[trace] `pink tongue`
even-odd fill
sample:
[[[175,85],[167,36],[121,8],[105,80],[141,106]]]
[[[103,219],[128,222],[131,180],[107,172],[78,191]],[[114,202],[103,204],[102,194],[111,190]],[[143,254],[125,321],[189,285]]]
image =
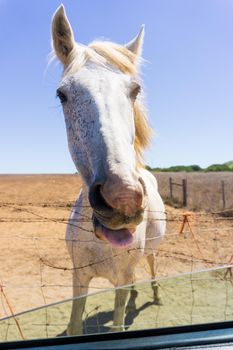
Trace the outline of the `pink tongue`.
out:
[[[106,227],[102,226],[102,233],[108,242],[114,247],[121,248],[125,248],[129,246],[133,243],[133,234],[127,229],[115,230],[107,229]]]

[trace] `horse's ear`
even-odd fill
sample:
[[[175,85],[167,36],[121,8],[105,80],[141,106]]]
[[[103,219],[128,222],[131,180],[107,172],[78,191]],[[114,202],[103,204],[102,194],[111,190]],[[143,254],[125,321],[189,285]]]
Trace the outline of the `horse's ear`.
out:
[[[74,46],[75,42],[73,32],[70,24],[68,20],[66,15],[64,6],[60,4],[60,6],[56,11],[53,16],[52,21],[52,45],[56,55],[61,62],[65,65],[68,63],[68,57]]]
[[[131,41],[129,43],[125,44],[125,47],[132,52],[137,56],[140,56],[142,52],[142,49],[144,37],[144,31],[145,33],[144,25],[142,25],[140,31],[136,37]]]

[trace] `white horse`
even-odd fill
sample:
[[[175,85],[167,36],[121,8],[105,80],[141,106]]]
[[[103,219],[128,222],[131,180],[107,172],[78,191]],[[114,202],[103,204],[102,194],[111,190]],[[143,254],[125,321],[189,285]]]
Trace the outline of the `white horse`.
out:
[[[87,293],[89,284],[92,278],[98,276],[106,278],[116,287],[133,283],[135,267],[143,256],[147,256],[153,279],[155,277],[153,253],[165,233],[165,215],[164,206],[157,188],[157,183],[153,175],[144,169],[141,160],[141,151],[149,144],[150,132],[142,102],[141,91],[137,70],[142,47],[144,32],[143,26],[137,37],[127,44],[123,46],[108,42],[95,42],[85,46],[75,42],[73,32],[62,4],[54,14],[52,21],[52,41],[54,53],[64,66],[64,73],[57,94],[62,103],[67,131],[69,149],[73,160],[83,180],[82,189],[71,213],[66,236],[68,248],[73,262],[73,301],[71,317],[67,329],[69,335],[82,333],[82,316],[85,305],[85,298],[76,298]],[[128,290],[116,288],[113,326],[113,330],[123,330],[125,310]],[[157,299],[157,287],[153,284],[155,302]],[[134,304],[135,295],[131,294],[131,305]]]

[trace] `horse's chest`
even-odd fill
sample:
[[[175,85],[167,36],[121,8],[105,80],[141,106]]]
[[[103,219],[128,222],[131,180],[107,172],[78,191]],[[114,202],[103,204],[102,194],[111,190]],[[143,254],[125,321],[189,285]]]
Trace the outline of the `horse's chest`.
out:
[[[92,270],[95,276],[103,277],[109,280],[112,284],[117,285],[122,276],[126,275],[134,270],[139,260],[143,254],[141,250],[136,249],[128,250],[114,250],[107,246],[105,251],[101,250],[95,257],[97,263],[92,266]],[[91,252],[92,256],[97,253],[96,250]]]

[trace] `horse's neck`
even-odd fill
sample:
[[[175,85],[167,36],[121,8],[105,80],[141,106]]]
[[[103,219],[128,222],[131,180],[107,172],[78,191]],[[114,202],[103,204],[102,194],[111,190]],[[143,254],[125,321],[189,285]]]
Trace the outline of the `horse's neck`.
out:
[[[88,189],[87,187],[83,182],[77,199],[71,212],[70,219],[72,225],[68,225],[67,232],[67,236],[66,234],[67,239],[72,239],[78,235],[78,240],[81,236],[85,235],[85,238],[90,237],[90,239],[92,238],[93,234],[93,228],[92,219],[93,211],[90,205],[88,197]],[[73,219],[77,224],[77,228],[79,229],[73,228],[75,227],[73,224]]]
[[[86,208],[91,206],[90,205],[90,204],[88,196],[88,188],[84,182],[82,181],[81,191],[82,197],[82,205],[86,207]]]
[[[92,219],[93,211],[90,205],[89,198],[88,194],[89,194],[88,188],[84,182],[82,182],[82,185],[79,197],[81,197],[81,209],[80,211],[87,217],[91,220]]]

